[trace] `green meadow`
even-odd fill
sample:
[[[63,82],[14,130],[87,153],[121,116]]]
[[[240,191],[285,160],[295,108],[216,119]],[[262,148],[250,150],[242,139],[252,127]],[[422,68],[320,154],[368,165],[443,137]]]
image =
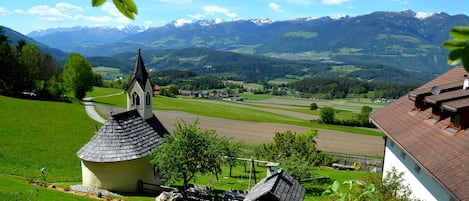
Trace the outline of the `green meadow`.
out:
[[[300,112],[315,115],[319,115],[319,111],[312,111],[307,108],[309,107],[300,106],[295,109],[281,107],[277,107],[258,105],[248,103],[236,103],[228,105],[218,104],[213,99],[213,102],[207,101],[201,101],[196,99],[182,98],[172,98],[161,96],[157,96],[153,98],[153,108],[156,110],[175,110],[182,111],[198,115],[220,118],[257,122],[267,122],[288,124],[300,126],[320,128],[341,131],[356,134],[378,136],[382,136],[382,133],[367,129],[335,125],[321,124],[302,119],[278,114],[261,110],[259,108],[270,108],[283,110]],[[124,93],[120,95],[105,97],[101,97],[93,99],[96,103],[110,105],[118,107],[126,107],[126,98]],[[110,89],[95,87],[95,93],[87,96],[91,97],[100,96],[106,94],[112,94],[121,92],[115,89]],[[338,118],[352,118],[356,115],[351,111],[347,110],[338,110]],[[265,100],[270,98],[273,96],[262,95],[258,98],[252,98],[257,95],[247,94],[247,96],[255,100]],[[237,104],[246,104],[251,106],[258,107],[259,109],[254,109],[242,107],[238,107]]]
[[[18,99],[0,96],[0,109],[1,113],[0,130],[0,173],[22,176],[28,178],[35,178],[39,176],[41,168],[46,168],[47,172],[47,180],[52,182],[59,181],[79,181],[81,178],[81,170],[80,161],[76,155],[76,153],[93,135],[95,131],[95,126],[101,126],[89,118],[84,111],[84,106],[79,104],[63,103],[40,101]]]

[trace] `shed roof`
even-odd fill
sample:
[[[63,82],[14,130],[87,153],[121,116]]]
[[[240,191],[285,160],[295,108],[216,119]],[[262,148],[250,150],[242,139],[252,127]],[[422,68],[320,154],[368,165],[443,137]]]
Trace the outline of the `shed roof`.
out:
[[[162,136],[167,133],[168,133],[155,116],[145,121],[136,110],[131,110],[111,116],[98,131],[87,144],[82,147],[77,153],[78,157],[85,161],[98,162],[114,162],[132,160],[142,158],[148,155],[151,150],[156,146],[162,143]]]
[[[427,121],[432,116],[432,108],[428,107],[416,112],[411,112],[414,107],[414,103],[416,95],[426,93],[428,104],[441,104],[444,106],[453,103],[469,102],[469,97],[464,96],[465,92],[457,90],[461,88],[464,81],[464,75],[468,73],[461,67],[456,67],[409,93],[409,97],[405,96],[397,100],[393,103],[375,112],[370,115],[370,120],[393,141],[425,171],[431,176],[456,200],[469,200],[469,171],[465,168],[469,161],[469,129],[463,130],[453,134],[446,131],[450,123],[450,119],[446,118],[434,123]],[[439,95],[431,95],[430,90],[434,86],[445,86],[443,88],[454,88],[448,91],[442,90]],[[461,114],[465,117],[469,117],[469,114]],[[456,97],[460,97],[455,101]]]
[[[262,198],[274,199],[280,201],[300,201],[304,200],[305,189],[301,186],[297,180],[293,178],[284,171],[280,170],[279,172],[263,179],[256,184],[249,192],[244,200],[245,201],[267,200]]]

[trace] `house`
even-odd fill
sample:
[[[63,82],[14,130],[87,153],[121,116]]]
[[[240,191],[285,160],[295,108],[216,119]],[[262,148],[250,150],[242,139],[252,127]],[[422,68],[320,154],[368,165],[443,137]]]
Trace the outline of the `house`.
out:
[[[245,201],[300,201],[304,200],[305,190],[299,183],[296,179],[293,178],[284,171],[280,169],[277,173],[269,175],[265,178],[260,181],[249,191],[244,200]]]
[[[423,200],[441,200],[445,201],[460,200],[469,200],[469,171],[465,168],[469,163],[469,91],[466,86],[463,90],[464,83],[469,82],[466,78],[467,72],[461,67],[456,67],[400,98],[394,102],[370,115],[370,119],[385,135],[385,153],[383,171],[383,175],[393,167],[399,172],[403,172],[405,179],[416,198]]]
[[[111,116],[95,134],[90,141],[86,144],[77,152],[77,156],[81,159],[82,175],[82,179],[83,185],[88,187],[104,189],[117,192],[137,192],[139,181],[158,185],[160,182],[151,163],[149,154],[154,148],[162,143],[162,137],[168,132],[152,112],[152,97],[153,91],[139,50],[136,63],[126,90],[127,98],[127,111],[117,114],[112,114]]]

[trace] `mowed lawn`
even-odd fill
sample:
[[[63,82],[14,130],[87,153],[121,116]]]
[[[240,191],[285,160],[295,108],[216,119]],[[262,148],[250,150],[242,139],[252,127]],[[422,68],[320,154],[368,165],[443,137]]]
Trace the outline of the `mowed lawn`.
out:
[[[0,173],[35,179],[39,177],[41,168],[47,168],[46,176],[47,182],[66,181],[81,181],[81,172],[80,159],[76,156],[76,152],[94,135],[94,131],[102,125],[91,120],[84,111],[84,106],[76,103],[62,103],[19,99],[0,96]]]

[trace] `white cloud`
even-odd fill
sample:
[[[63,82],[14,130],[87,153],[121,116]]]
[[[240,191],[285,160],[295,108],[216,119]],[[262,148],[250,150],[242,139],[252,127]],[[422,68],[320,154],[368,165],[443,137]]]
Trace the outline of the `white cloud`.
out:
[[[20,9],[16,9],[15,8],[14,13],[21,14],[25,14],[28,12]]]
[[[129,23],[131,20],[126,17],[122,14],[115,8],[114,4],[107,2],[100,7],[106,14],[103,16],[90,16],[85,14],[86,10],[82,7],[67,3],[60,2],[53,7],[46,5],[40,5],[32,7],[26,12],[30,14],[38,17],[39,19],[44,20],[51,22],[60,22],[66,20],[72,20],[76,21],[81,20],[92,22],[97,22],[101,23],[110,22],[125,23]],[[25,11],[19,10],[15,10],[16,13],[20,13]]]
[[[111,3],[107,2],[101,6],[101,9],[109,14],[111,16],[106,16],[106,20],[107,18],[108,17],[112,18],[108,22],[112,21],[120,23],[129,23],[131,20],[126,17],[118,11],[116,7]]]
[[[191,0],[160,0],[160,2],[168,3],[179,4],[185,4],[190,3],[193,1]]]
[[[322,0],[322,3],[328,5],[338,5],[349,1],[351,0]]]
[[[65,13],[66,13],[83,12],[84,10],[83,8],[72,4],[66,3],[57,3],[56,6],[57,9]]]
[[[194,19],[201,19],[205,17],[205,15],[198,13],[193,15],[189,14],[188,16]]]
[[[283,11],[280,6],[279,4],[272,2],[270,3],[269,4],[269,8],[270,8],[275,11],[279,12],[283,12]]]
[[[220,13],[229,17],[236,17],[237,15],[236,13],[230,12],[230,10],[226,8],[218,7],[220,6],[208,5],[210,6],[205,6],[203,9],[206,14],[209,15],[214,15],[218,13]]]
[[[4,16],[9,14],[12,13],[8,10],[2,7],[0,7],[0,16]]]

